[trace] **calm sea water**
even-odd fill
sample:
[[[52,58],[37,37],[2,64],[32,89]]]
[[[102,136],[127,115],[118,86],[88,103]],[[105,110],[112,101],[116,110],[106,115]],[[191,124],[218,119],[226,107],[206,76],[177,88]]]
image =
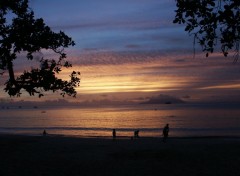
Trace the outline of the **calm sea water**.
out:
[[[140,130],[139,136],[147,136],[160,137],[162,133],[162,129],[168,122],[170,126],[170,136],[240,136],[240,110],[236,109],[207,108],[193,107],[189,107],[186,105],[153,105],[137,105],[139,106],[123,107],[101,108],[78,108],[74,107],[64,108],[43,108],[39,107],[36,109],[31,108],[21,109],[16,108],[0,109],[0,133],[22,134],[35,135],[41,135],[44,129],[51,134],[87,136],[111,136],[112,132],[112,129],[117,129],[117,136],[132,136],[135,129]]]

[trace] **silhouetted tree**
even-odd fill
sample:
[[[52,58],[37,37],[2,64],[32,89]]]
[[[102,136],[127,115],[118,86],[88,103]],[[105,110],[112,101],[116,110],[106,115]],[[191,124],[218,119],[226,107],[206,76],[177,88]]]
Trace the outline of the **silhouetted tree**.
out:
[[[206,57],[213,52],[216,45],[220,44],[223,55],[227,56],[230,49],[235,50],[235,59],[239,58],[239,52],[240,30],[240,0],[176,0],[176,4],[177,8],[175,18],[173,22],[181,24],[186,24],[185,31],[187,31],[190,35],[194,35],[194,46],[197,40],[202,47],[202,50],[206,52]]]
[[[56,77],[62,70],[62,68],[68,68],[72,66],[69,62],[66,61],[66,55],[63,49],[69,46],[74,46],[74,41],[63,32],[55,33],[45,24],[42,18],[34,18],[34,12],[28,7],[28,0],[1,0],[0,3],[0,66],[1,74],[2,76],[6,70],[8,72],[9,78],[5,84],[5,91],[11,96],[21,96],[21,90],[26,90],[31,96],[36,94],[40,97],[43,96],[43,91],[52,91],[54,92],[60,90],[63,97],[66,94],[70,96],[76,96],[76,92],[75,88],[79,86],[80,80],[77,76],[81,73],[73,71],[70,76],[70,81],[65,81]],[[15,75],[13,61],[21,58],[20,55],[24,54],[26,59],[30,60],[34,60],[34,53],[40,52],[42,50],[51,50],[57,54],[57,58],[53,59],[47,59],[41,58],[39,61],[39,68],[31,68],[30,71],[25,71],[20,75]]]

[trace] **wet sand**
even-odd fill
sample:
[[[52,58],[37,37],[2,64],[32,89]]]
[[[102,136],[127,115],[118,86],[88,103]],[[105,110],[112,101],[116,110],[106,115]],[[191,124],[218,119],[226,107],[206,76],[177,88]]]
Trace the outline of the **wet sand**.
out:
[[[0,154],[1,158],[0,163],[0,176],[84,176],[88,175],[119,176],[129,176],[127,175],[147,176],[153,175],[166,176],[240,176],[240,138],[234,137],[222,137],[180,138],[169,138],[167,142],[163,143],[160,138],[141,138],[132,140],[129,138],[118,138],[114,141],[110,138],[83,138],[60,136],[31,136],[9,135],[0,135]]]

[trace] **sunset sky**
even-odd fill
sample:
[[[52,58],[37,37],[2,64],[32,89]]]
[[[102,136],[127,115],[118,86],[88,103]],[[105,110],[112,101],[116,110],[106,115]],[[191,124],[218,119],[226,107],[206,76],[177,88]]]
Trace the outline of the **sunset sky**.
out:
[[[55,31],[62,30],[75,41],[76,46],[66,49],[67,57],[73,64],[73,69],[81,72],[81,83],[79,88],[77,88],[78,93],[77,98],[66,97],[67,101],[90,102],[95,103],[112,101],[121,102],[139,102],[146,101],[152,97],[164,97],[158,95],[165,95],[179,98],[185,101],[194,102],[210,102],[239,101],[240,97],[240,63],[233,64],[233,57],[224,58],[218,50],[208,58],[205,58],[205,54],[201,52],[200,48],[196,45],[197,53],[193,59],[193,38],[186,33],[183,26],[172,23],[175,15],[175,0],[73,0],[60,0],[56,1],[38,0],[30,0],[30,6],[33,10],[37,18],[42,17],[49,26]],[[61,99],[62,97],[58,94],[50,94],[40,99],[41,101]],[[19,98],[11,98],[15,101],[24,100],[30,100],[34,101],[39,100],[37,97],[30,97],[26,94]],[[26,69],[26,63],[16,61],[16,71]],[[3,91],[2,80],[1,87],[0,97],[2,101],[9,100],[8,95]],[[63,76],[69,75],[70,71],[63,71]],[[51,55],[44,51],[41,54],[45,56]]]

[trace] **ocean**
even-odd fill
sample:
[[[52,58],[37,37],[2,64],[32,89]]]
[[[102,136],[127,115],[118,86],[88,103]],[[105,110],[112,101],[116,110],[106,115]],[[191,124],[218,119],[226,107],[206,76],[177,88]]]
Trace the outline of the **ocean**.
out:
[[[66,135],[86,137],[111,137],[113,129],[116,129],[117,136],[125,136],[129,137],[133,136],[134,130],[139,130],[140,137],[161,137],[163,127],[167,124],[169,124],[170,128],[169,136],[171,137],[222,136],[240,136],[240,112],[239,108],[224,108],[212,106],[213,107],[197,105],[192,106],[184,104],[178,105],[143,105],[111,107],[97,107],[93,108],[79,107],[13,107],[5,107],[0,109],[0,133],[9,134],[38,135],[42,135],[43,130],[46,130],[48,134],[61,135]]]

